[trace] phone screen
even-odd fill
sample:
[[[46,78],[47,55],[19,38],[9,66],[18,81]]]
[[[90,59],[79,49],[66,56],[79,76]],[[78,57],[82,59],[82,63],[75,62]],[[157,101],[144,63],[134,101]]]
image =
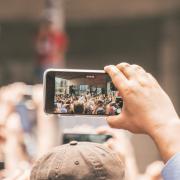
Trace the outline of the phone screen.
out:
[[[112,138],[112,135],[100,134],[76,134],[70,133],[67,133],[63,134],[63,144],[65,144],[75,140],[76,141],[82,142],[80,141],[88,142],[103,143],[107,141],[108,139]]]
[[[122,104],[122,98],[120,97],[118,92],[111,81],[110,77],[106,73],[77,72],[59,72],[55,74],[54,87],[53,113],[64,114],[92,115],[116,115],[121,112]]]

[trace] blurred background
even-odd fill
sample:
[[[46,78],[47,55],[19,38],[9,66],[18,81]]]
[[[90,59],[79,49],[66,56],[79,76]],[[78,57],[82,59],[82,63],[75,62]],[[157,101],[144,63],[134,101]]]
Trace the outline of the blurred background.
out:
[[[156,77],[162,86],[171,97],[178,112],[180,109],[180,98],[179,94],[180,88],[179,78],[180,60],[180,0],[153,0],[149,1],[141,0],[134,1],[126,0],[98,0],[94,1],[82,0],[7,0],[5,1],[0,1],[0,73],[1,97],[6,89],[11,89],[9,98],[16,99],[17,89],[21,89],[23,85],[11,84],[17,82],[23,82],[29,85],[33,85],[38,83],[42,83],[42,74],[45,69],[50,67],[65,68],[103,69],[104,66],[110,64],[116,64],[124,61],[142,66]],[[131,139],[133,145],[138,166],[140,173],[144,172],[148,164],[160,158],[154,145],[150,139],[144,135],[135,135],[127,134]],[[60,122],[60,128],[69,126],[65,119],[61,120],[53,120],[53,125]],[[94,127],[99,126],[99,124],[93,120],[90,124]],[[82,124],[83,119],[69,124]],[[101,120],[101,125],[105,124],[105,120]],[[35,126],[38,124],[35,119]],[[1,99],[3,104],[2,96]]]

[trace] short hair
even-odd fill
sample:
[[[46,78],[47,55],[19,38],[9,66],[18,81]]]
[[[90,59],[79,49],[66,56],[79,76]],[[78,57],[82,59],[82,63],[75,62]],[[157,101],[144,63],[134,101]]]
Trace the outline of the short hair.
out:
[[[85,113],[84,112],[84,104],[81,102],[74,102],[74,113],[81,114]]]

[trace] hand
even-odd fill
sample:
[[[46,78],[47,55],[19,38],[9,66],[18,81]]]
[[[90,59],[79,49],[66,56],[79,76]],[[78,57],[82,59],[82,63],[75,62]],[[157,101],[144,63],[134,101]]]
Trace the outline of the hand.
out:
[[[122,130],[113,129],[109,127],[103,126],[101,126],[97,128],[96,131],[97,134],[107,134],[112,136],[112,138],[108,139],[105,143],[105,145],[109,147],[111,149],[119,153],[120,156],[125,157],[130,157],[134,156],[134,152],[133,147],[130,141],[130,140]]]
[[[126,133],[121,130],[114,129],[102,126],[98,128],[97,127],[96,132],[99,134],[105,134],[112,135],[112,138],[108,139],[104,144],[106,146],[113,150],[113,151],[117,153],[121,160],[125,163],[126,169],[126,179],[131,180],[137,179],[138,175],[139,175],[138,168],[136,162],[134,151],[132,144]]]
[[[27,88],[26,84],[20,82],[16,82],[16,83],[11,84],[7,86],[2,87],[0,93],[0,98],[2,102],[3,100],[3,103],[10,103],[14,105],[15,105],[20,101],[26,90],[26,86]]]
[[[145,71],[143,68],[137,65],[131,65],[127,63],[122,63],[115,66],[111,65],[105,67],[105,71],[110,75],[114,84],[121,94],[123,99],[124,103],[121,114],[116,116],[108,116],[107,120],[110,126],[116,128],[123,128],[135,133],[146,133],[151,134],[151,131],[160,127],[165,124],[169,124],[169,121],[177,120],[178,116],[169,97],[163,90],[153,76]]]
[[[15,112],[16,106],[22,99],[23,96],[26,91],[27,85],[23,83],[19,82],[18,82],[5,86],[3,86],[0,90],[0,113],[1,115],[0,120],[0,124],[5,124],[6,120],[11,113]]]
[[[33,87],[32,94],[32,98],[34,103],[37,107],[38,108],[43,108],[43,86],[40,84],[35,85]]]
[[[131,65],[127,63],[122,63],[115,66],[114,65],[106,66],[104,69],[110,76],[114,84],[119,91],[123,99],[124,103],[121,114],[114,116],[110,116],[106,119],[111,127],[118,128],[126,129],[132,132],[137,133],[144,133],[150,135],[153,139],[157,145],[160,151],[162,158],[166,161],[176,153],[180,151],[179,137],[180,135],[180,123],[179,118],[170,99],[152,75],[148,73],[141,67],[137,65]]]
[[[144,180],[163,180],[162,176],[161,178],[161,173],[164,167],[164,163],[161,161],[156,161],[154,162],[149,165],[148,166],[146,169],[144,176],[145,176]]]

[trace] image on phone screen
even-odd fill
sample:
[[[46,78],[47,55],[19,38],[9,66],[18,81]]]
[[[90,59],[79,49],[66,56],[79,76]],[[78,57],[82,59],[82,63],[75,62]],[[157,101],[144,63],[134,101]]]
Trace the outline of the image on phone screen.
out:
[[[122,104],[122,99],[119,95],[118,91],[113,85],[110,78],[107,74],[103,73],[97,73],[75,72],[68,73],[66,72],[59,72],[55,75],[54,86],[54,113],[63,114],[67,114],[90,115],[116,115],[121,112]]]

